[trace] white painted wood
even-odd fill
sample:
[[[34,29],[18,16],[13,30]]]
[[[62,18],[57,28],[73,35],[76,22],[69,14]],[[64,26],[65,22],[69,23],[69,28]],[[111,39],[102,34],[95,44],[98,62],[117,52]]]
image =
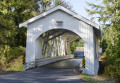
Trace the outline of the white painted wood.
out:
[[[98,39],[96,35],[94,33],[94,52],[95,50],[94,55],[95,56],[94,59],[95,59],[94,62],[95,63],[97,64],[94,64],[94,70],[95,68],[94,72],[98,72],[99,66],[99,58],[98,51],[99,53],[98,46]],[[97,75],[97,74],[96,73],[96,75]]]
[[[45,57],[45,50],[46,42],[47,38],[46,33],[45,34],[46,38],[45,36],[44,39],[42,47],[42,55],[44,59]]]
[[[48,45],[47,57],[48,57],[50,50],[50,45]]]
[[[42,38],[40,36],[36,41],[36,46],[35,50],[36,52],[35,59],[41,59],[42,57]]]
[[[52,44],[50,53],[50,57],[53,57],[53,53],[54,45],[54,40],[52,40]]]
[[[45,43],[45,47],[43,57],[46,58],[46,52],[48,44],[47,45],[48,41],[48,37],[46,37]],[[47,41],[47,42],[46,43],[46,41]]]
[[[54,40],[53,51],[53,57],[57,56],[55,54],[55,38]]]
[[[57,40],[58,46],[58,55],[60,56],[61,55],[60,52],[60,38],[59,36]]]
[[[70,53],[70,44],[71,43],[67,42],[67,55],[71,54]]]

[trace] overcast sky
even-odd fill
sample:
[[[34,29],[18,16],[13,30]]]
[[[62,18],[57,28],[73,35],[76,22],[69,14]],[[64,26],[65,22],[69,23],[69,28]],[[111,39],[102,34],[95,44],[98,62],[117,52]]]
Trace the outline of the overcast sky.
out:
[[[86,2],[95,3],[96,4],[100,4],[100,0],[65,0],[68,2],[72,5],[74,11],[84,17],[88,19],[90,19],[90,15],[89,17],[88,14],[85,9],[86,8],[90,8],[87,4]],[[98,23],[97,21],[96,23]]]

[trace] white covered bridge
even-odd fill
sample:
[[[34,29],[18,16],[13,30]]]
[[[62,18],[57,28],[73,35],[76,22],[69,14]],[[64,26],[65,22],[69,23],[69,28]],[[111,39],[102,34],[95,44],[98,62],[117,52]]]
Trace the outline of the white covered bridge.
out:
[[[97,23],[92,22],[81,16],[61,6],[57,6],[37,16],[30,19],[25,22],[20,24],[19,27],[22,27],[27,25],[27,32],[26,59],[26,63],[24,66],[24,70],[38,66],[46,65],[47,64],[61,60],[66,59],[73,58],[73,55],[70,54],[70,43],[78,39],[83,39],[84,41],[84,54],[86,63],[85,64],[85,68],[83,73],[91,75],[97,75],[99,66],[98,55],[98,40],[101,34],[99,25],[95,24]]]

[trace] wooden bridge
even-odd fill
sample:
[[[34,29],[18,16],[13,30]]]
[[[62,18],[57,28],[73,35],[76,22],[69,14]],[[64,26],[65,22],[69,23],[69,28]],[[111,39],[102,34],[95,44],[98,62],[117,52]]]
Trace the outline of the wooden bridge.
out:
[[[25,22],[20,24],[19,27],[27,26],[27,34],[26,53],[26,63],[23,68],[24,70],[36,67],[37,66],[41,66],[58,61],[62,60],[67,59],[73,58],[75,56],[70,54],[70,43],[76,40],[81,39],[84,41],[84,54],[86,62],[85,64],[86,66],[83,73],[85,73],[91,75],[97,75],[99,66],[98,55],[98,39],[100,38],[101,34],[100,27],[96,23],[92,22],[81,16],[61,6],[57,6],[39,15],[32,18]]]

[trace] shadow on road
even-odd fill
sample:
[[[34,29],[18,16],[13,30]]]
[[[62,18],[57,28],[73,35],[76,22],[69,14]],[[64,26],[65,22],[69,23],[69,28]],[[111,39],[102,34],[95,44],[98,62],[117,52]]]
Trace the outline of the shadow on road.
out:
[[[86,83],[86,82],[80,79],[80,76],[74,73],[73,69],[61,69],[45,68],[37,68],[35,69],[34,69],[22,72],[18,72],[5,75],[0,75],[0,83]]]

